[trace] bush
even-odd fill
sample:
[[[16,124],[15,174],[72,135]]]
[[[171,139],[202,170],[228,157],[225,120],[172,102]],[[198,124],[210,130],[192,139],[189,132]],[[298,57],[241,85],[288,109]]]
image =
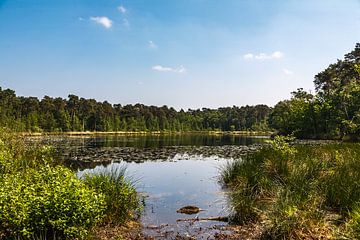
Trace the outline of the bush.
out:
[[[0,189],[0,231],[4,233],[8,236],[23,237],[27,238],[31,236],[36,237],[47,235],[54,236],[61,238],[84,238],[87,234],[89,229],[102,219],[105,206],[103,195],[95,192],[80,181],[73,172],[63,167],[55,167],[45,166],[40,169],[29,169],[23,172],[8,174],[4,174],[0,183],[2,186]]]
[[[86,237],[93,226],[100,222],[121,223],[130,218],[134,210],[138,210],[139,204],[138,195],[131,183],[124,178],[124,170],[117,171],[110,173],[86,176],[85,181],[80,180],[71,170],[62,166],[54,158],[54,149],[50,146],[39,145],[5,129],[0,129],[0,238],[6,237],[18,239],[38,238],[43,239],[82,239]]]

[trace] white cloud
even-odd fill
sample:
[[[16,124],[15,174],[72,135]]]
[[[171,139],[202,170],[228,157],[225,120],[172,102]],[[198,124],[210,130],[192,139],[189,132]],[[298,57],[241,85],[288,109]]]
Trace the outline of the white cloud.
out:
[[[243,56],[245,60],[246,59],[253,59],[254,57],[254,55],[250,53],[249,53],[247,54],[246,54]]]
[[[154,42],[150,40],[149,42],[148,40],[148,44],[149,48],[153,49],[157,49],[158,47]]]
[[[181,73],[186,73],[186,71],[187,71],[185,67],[181,65],[178,69],[175,70],[175,72],[179,73],[183,74]]]
[[[121,4],[118,8],[119,11],[123,14],[125,14],[127,11],[127,9],[122,5]]]
[[[183,66],[182,65],[177,68],[165,67],[160,65],[156,65],[152,67],[152,71],[153,70],[161,72],[172,72],[181,74],[186,73],[187,69]]]
[[[174,69],[169,67],[165,67],[160,65],[156,65],[152,67],[153,70],[163,72],[169,72],[174,71]]]
[[[90,17],[90,21],[91,20],[99,24],[108,29],[112,27],[113,21],[111,20],[107,17],[103,16],[102,17],[96,16],[98,17]]]
[[[279,59],[283,57],[284,55],[282,52],[278,51],[274,52],[271,56],[271,58]]]
[[[79,22],[80,21],[84,21],[84,18],[82,17],[78,17]]]
[[[293,75],[294,73],[292,71],[285,68],[284,67],[283,72],[284,74],[289,75]]]
[[[244,59],[249,60],[260,60],[260,61],[264,60],[279,59],[283,58],[284,54],[283,53],[279,51],[274,51],[276,52],[270,53],[272,54],[260,53],[256,55],[252,53],[248,53],[244,55],[243,56]]]

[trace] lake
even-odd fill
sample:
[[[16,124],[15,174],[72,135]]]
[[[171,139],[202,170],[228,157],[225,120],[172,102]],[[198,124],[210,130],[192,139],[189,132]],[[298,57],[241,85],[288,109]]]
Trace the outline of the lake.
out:
[[[205,239],[215,232],[227,223],[215,221],[176,221],[180,219],[227,216],[230,210],[227,203],[226,194],[218,182],[219,171],[224,164],[249,152],[253,151],[259,146],[264,143],[267,138],[258,136],[221,135],[188,134],[186,135],[114,136],[82,137],[66,137],[62,136],[50,137],[43,139],[59,147],[61,157],[69,163],[72,167],[77,169],[79,176],[88,172],[106,171],[112,168],[126,167],[128,177],[135,181],[136,188],[145,199],[145,207],[141,219],[144,229],[144,234],[161,239],[172,238],[177,235],[186,236],[196,235],[198,239]],[[177,214],[176,210],[187,205],[194,205],[204,210],[194,215]]]

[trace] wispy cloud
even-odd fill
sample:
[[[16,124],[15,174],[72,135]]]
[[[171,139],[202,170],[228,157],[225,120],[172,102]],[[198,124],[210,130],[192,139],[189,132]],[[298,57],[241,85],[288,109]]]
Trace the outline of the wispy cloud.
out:
[[[294,72],[285,68],[284,67],[283,72],[284,74],[289,75],[293,75],[294,73]]]
[[[187,71],[187,69],[183,66],[181,65],[177,70],[176,68],[176,72],[179,73],[186,73]]]
[[[119,5],[117,9],[123,14],[124,14],[128,11],[127,10],[123,5],[120,5],[120,7]]]
[[[124,18],[123,21],[123,26],[128,27],[130,27],[130,23],[129,23],[128,19]]]
[[[118,11],[123,15],[122,24],[124,27],[128,28],[130,27],[130,23],[128,19],[126,17],[128,11],[127,8],[126,8],[122,5],[121,5],[117,7]]]
[[[107,17],[105,16],[97,16],[95,17],[90,17],[90,20],[95,22],[99,24],[108,29],[112,27],[113,23],[114,22]]]
[[[148,43],[149,48],[153,49],[157,49],[159,47],[151,40],[149,40]]]
[[[187,69],[183,66],[182,65],[177,68],[167,67],[160,65],[156,65],[152,67],[152,70],[162,72],[172,72],[181,74],[186,73]]]
[[[253,59],[254,57],[255,56],[251,53],[247,53],[249,54],[246,54],[242,57],[245,59]]]
[[[246,60],[260,60],[260,61],[264,60],[279,59],[283,58],[284,54],[283,53],[279,51],[276,51],[270,54],[262,53],[257,54],[249,53],[248,53],[242,56]]]

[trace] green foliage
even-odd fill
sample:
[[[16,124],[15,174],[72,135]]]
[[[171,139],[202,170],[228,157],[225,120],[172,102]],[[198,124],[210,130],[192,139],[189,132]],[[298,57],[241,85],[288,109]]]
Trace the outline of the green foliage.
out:
[[[72,238],[77,237],[82,238],[86,236],[89,229],[102,219],[104,208],[104,196],[96,192],[82,183],[73,172],[61,166],[55,167],[43,166],[40,170],[30,169],[18,173],[6,174],[2,176],[0,194],[0,231],[12,236],[21,236],[25,237],[38,236],[46,232],[52,235],[61,236],[65,238]]]
[[[321,199],[315,197],[315,192],[306,193],[312,197],[307,197],[299,196],[298,193],[294,192],[287,188],[280,191],[280,192],[272,210],[268,213],[268,217],[271,224],[265,233],[270,239],[307,239],[308,237],[312,237],[316,239],[321,239],[322,236],[325,239],[329,239],[330,229],[328,229],[324,220],[324,214],[318,207],[321,203]]]
[[[226,131],[243,130],[268,130],[266,120],[271,109],[267,105],[245,106],[240,108],[236,106],[216,109],[202,109],[183,111],[184,110],[177,111],[173,108],[165,106],[160,107],[150,106],[146,106],[142,104],[128,105],[122,106],[119,104],[112,105],[106,101],[102,102],[98,102],[93,99],[86,99],[73,95],[69,95],[68,99],[56,98],[45,96],[40,100],[34,97],[18,97],[13,90],[8,89],[4,90],[0,89],[0,126],[6,126],[17,131],[47,132],[84,131],[197,131],[220,130]]]
[[[276,137],[268,147],[264,147],[259,151],[244,158],[230,163],[222,170],[221,182],[230,189],[229,198],[236,213],[233,215],[241,217],[233,219],[244,223],[259,219],[265,219],[268,223],[265,235],[271,239],[305,239],[310,236],[314,238],[334,238],[336,231],[340,231],[342,236],[359,236],[359,217],[358,213],[360,201],[360,144],[332,144],[315,146],[305,145],[295,145],[291,143],[292,138],[284,137]],[[332,215],[338,215],[340,219],[344,219],[336,225],[329,220]]]
[[[297,137],[303,138],[344,139],[356,140],[360,138],[360,69],[359,65],[360,53],[360,43],[358,43],[353,51],[345,55],[344,60],[339,60],[335,63],[330,65],[326,69],[315,76],[314,82],[316,90],[316,94],[312,95],[305,92],[301,89],[293,93],[293,97],[289,100],[279,102],[274,108],[269,117],[269,125],[281,134],[293,134]]]
[[[60,164],[53,157],[54,149],[50,146],[36,146],[35,143],[32,145],[26,142],[25,139],[7,129],[8,128],[2,128],[0,131],[0,173],[14,173],[25,169],[32,168],[38,168],[44,165],[49,165],[54,166]]]
[[[233,217],[233,221],[243,223],[248,221],[257,219],[261,210],[269,198],[273,197],[277,193],[278,185],[283,185],[286,180],[285,178],[289,171],[288,166],[289,159],[297,152],[290,144],[294,137],[288,137],[276,136],[274,140],[270,142],[272,148],[264,148],[259,152],[252,154],[241,160],[236,160],[226,165],[222,170],[221,179],[224,185],[234,190],[229,193],[229,199],[234,212]],[[264,154],[269,157],[264,158]]]
[[[240,160],[228,162],[226,166],[222,169],[220,178],[223,184],[233,190],[227,193],[231,209],[231,221],[242,224],[250,221],[255,220],[258,218],[256,201],[257,197],[257,190],[254,186],[254,182],[258,180],[256,174],[257,160],[259,160],[255,155],[252,159],[248,158],[245,160]]]
[[[82,181],[69,169],[62,166],[53,158],[53,148],[46,146],[38,146],[10,132],[6,129],[1,129],[0,135],[0,237],[5,237],[21,239],[82,239],[87,237],[89,232],[96,224],[105,222],[120,223],[130,218],[134,210],[138,210],[139,204],[138,197],[134,188],[124,177],[123,172],[114,172],[110,174],[87,176],[87,181]]]
[[[99,173],[86,174],[83,178],[84,183],[91,188],[104,195],[105,197],[106,208],[105,209],[105,217],[104,222],[109,223],[116,224],[123,223],[131,218],[133,213],[141,209],[140,200],[134,187],[131,183],[131,181],[125,178],[125,168],[115,168],[108,171],[99,172]]]
[[[332,207],[340,211],[344,214],[347,214],[355,206],[359,203],[360,197],[360,148],[335,146],[332,150],[330,156],[323,156],[328,159],[327,163],[329,167],[327,173],[323,178],[323,188],[325,191],[327,204]]]

